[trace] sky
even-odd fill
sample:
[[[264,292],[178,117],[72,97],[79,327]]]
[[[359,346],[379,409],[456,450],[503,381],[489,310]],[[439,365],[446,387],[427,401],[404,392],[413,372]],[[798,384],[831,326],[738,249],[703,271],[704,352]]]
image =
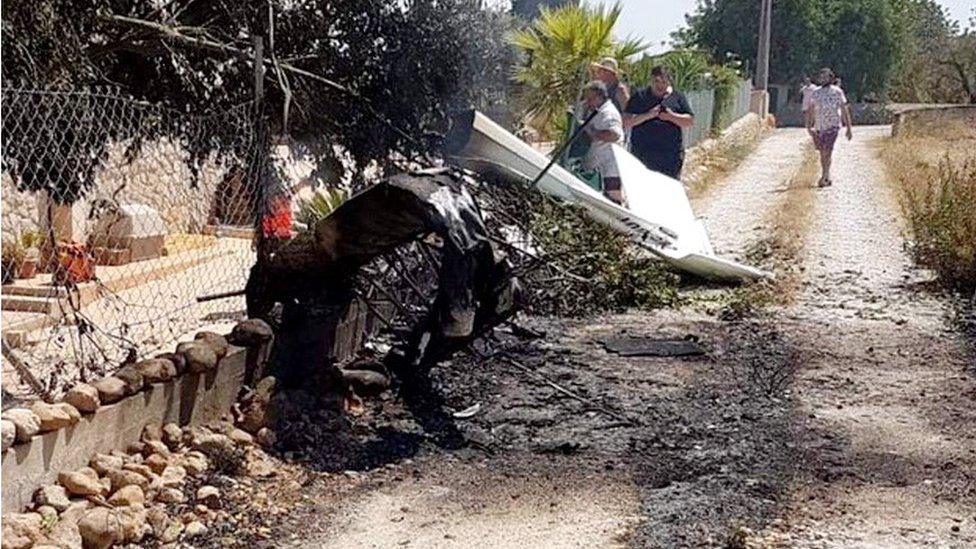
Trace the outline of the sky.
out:
[[[616,32],[621,38],[628,35],[642,39],[650,46],[649,53],[659,53],[667,50],[671,32],[683,26],[685,22],[684,17],[686,13],[693,11],[697,3],[697,0],[620,0],[623,10]],[[951,17],[958,20],[966,27],[973,9],[976,5],[976,0],[940,0],[941,4],[946,7]],[[612,4],[612,0],[584,0],[590,4]]]

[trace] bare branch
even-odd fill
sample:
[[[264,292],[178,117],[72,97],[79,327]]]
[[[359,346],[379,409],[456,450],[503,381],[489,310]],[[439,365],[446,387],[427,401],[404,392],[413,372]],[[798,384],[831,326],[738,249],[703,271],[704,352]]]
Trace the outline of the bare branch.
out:
[[[131,17],[116,15],[107,15],[102,18],[109,22],[140,28],[154,30],[165,37],[185,44],[203,49],[217,51],[253,62],[254,58],[251,53],[233,46],[207,39],[189,36],[183,32],[187,29],[199,29],[195,27],[175,27]],[[361,102],[372,117],[381,122],[400,137],[414,144],[418,144],[417,140],[393,124],[377,112],[364,97],[347,87],[332,80],[312,72],[299,68],[287,63],[279,62],[276,67],[272,60],[267,60],[263,63],[270,68],[292,73],[320,83],[343,93]]]

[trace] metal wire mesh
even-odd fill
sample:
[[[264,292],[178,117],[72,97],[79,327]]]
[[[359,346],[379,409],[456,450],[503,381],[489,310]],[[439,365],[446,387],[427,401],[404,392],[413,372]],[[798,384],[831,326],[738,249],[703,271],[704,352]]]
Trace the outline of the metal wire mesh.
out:
[[[200,297],[242,291],[256,256],[253,244],[256,229],[267,239],[286,241],[348,198],[350,186],[329,163],[339,161],[329,152],[300,153],[304,147],[293,143],[270,146],[255,122],[254,105],[247,104],[213,116],[189,115],[107,93],[9,90],[3,90],[2,212],[3,240],[2,334],[4,345],[4,396],[58,395],[77,381],[98,378],[132,361],[172,349],[175,343],[210,325],[236,322],[245,316],[244,296],[199,301]],[[560,266],[571,250],[537,250],[526,211],[549,204],[534,192],[480,182],[472,190],[482,204],[493,242],[509,255],[517,275],[531,280],[529,307],[539,311],[575,309],[595,291],[589,280]],[[407,244],[365,266],[353,289],[361,301],[388,327],[402,334],[426,315],[437,289],[440,255],[438,244],[421,240]]]
[[[242,289],[255,258],[251,243],[261,192],[258,184],[267,148],[256,136],[253,105],[247,104],[210,116],[190,115],[103,92],[59,92],[3,89],[2,217],[3,239],[2,335],[5,345],[3,391],[14,395],[25,390],[22,370],[13,376],[8,359],[22,360],[46,391],[56,395],[75,381],[106,374],[124,363],[171,347],[174,341],[205,326],[244,317],[243,297],[199,303],[197,297]]]

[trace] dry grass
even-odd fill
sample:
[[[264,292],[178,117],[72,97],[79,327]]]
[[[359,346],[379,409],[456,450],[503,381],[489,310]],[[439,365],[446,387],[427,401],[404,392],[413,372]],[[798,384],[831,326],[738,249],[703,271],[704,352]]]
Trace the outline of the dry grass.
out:
[[[961,122],[932,127],[918,127],[907,129],[899,136],[885,141],[882,148],[882,156],[897,190],[908,231],[908,249],[919,266],[933,269],[948,288],[969,292],[976,290],[976,128]]]
[[[751,154],[755,151],[762,139],[766,134],[764,126],[755,139],[750,139],[744,142],[723,143],[719,142],[706,150],[701,150],[693,160],[689,162],[684,171],[686,175],[682,178],[690,199],[695,200],[704,196],[708,190],[721,182],[726,176],[732,172]]]
[[[782,190],[776,203],[769,209],[763,224],[771,229],[765,237],[750,244],[746,251],[746,261],[776,274],[775,280],[765,280],[718,292],[706,292],[699,295],[686,296],[690,302],[725,320],[734,321],[753,316],[767,306],[786,306],[792,302],[801,284],[800,268],[806,232],[813,219],[816,184],[819,174],[818,158],[811,145],[807,145],[801,164]]]

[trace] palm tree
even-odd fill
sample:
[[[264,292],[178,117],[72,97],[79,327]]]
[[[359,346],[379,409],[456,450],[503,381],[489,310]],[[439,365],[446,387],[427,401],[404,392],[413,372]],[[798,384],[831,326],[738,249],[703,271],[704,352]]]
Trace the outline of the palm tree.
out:
[[[589,63],[613,56],[623,68],[629,58],[643,52],[647,46],[635,39],[615,40],[613,30],[621,12],[620,4],[616,3],[610,8],[582,5],[569,5],[553,10],[543,7],[538,18],[529,26],[514,33],[510,41],[524,54],[523,62],[516,69],[515,80],[519,86],[518,97],[522,114],[532,121],[532,125],[550,137],[558,134],[558,128],[568,107],[576,100],[579,91],[586,78]]]
[[[687,49],[679,49],[655,56],[644,56],[633,64],[629,73],[629,82],[634,86],[646,86],[650,80],[650,73],[653,66],[661,65],[666,68],[671,77],[672,83],[677,90],[686,91],[701,89],[708,86],[707,77],[713,69],[707,54],[699,50]]]

